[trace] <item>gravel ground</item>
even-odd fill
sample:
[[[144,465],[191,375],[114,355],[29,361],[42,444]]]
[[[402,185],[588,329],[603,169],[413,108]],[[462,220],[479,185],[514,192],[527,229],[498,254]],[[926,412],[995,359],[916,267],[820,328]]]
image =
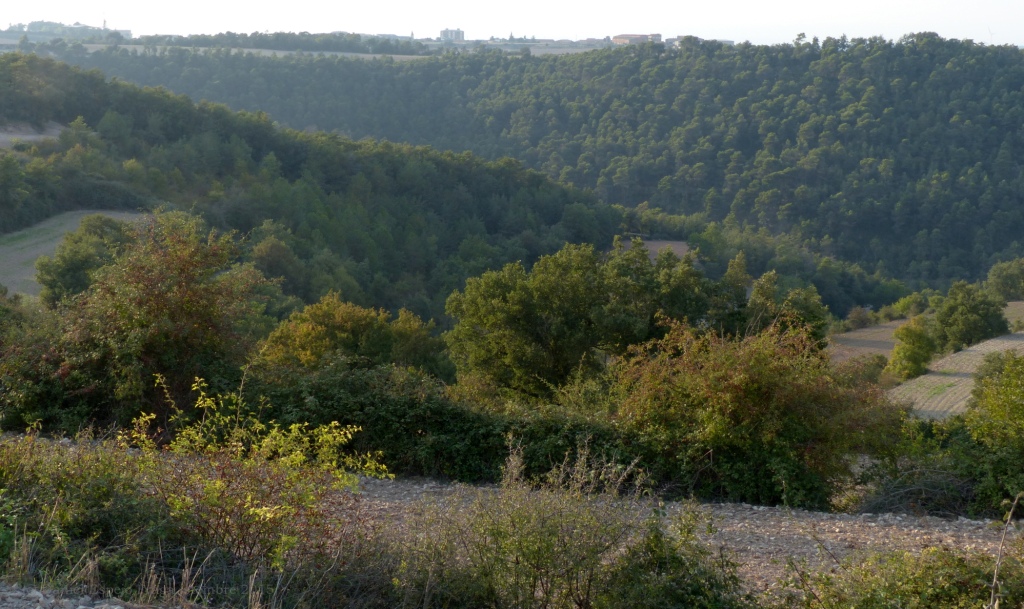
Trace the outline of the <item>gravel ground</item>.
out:
[[[130,604],[116,599],[95,599],[90,596],[67,596],[61,597],[30,588],[25,588],[15,585],[11,586],[0,584],[0,608],[5,609],[104,609],[139,608],[143,606]]]
[[[859,552],[893,550],[919,551],[929,547],[944,546],[985,552],[995,557],[1002,533],[1000,523],[962,519],[955,520],[888,514],[837,514],[741,504],[705,504],[699,507],[710,515],[716,531],[706,539],[714,548],[724,550],[739,566],[739,574],[752,592],[769,593],[778,590],[780,581],[787,577],[787,563],[805,564],[812,569],[835,567],[837,561]],[[362,480],[364,506],[372,513],[384,513],[399,517],[412,502],[425,497],[440,496],[450,491],[451,486],[430,479],[405,479],[396,481]],[[675,503],[665,506],[669,509],[681,509],[682,504]]]
[[[811,570],[834,568],[840,560],[860,552],[892,550],[920,551],[926,548],[940,546],[985,552],[996,557],[1002,532],[1000,523],[960,519],[956,520],[888,514],[835,514],[741,504],[703,504],[698,507],[711,516],[715,531],[704,538],[717,551],[723,551],[739,564],[739,574],[751,592],[770,595],[780,590],[780,582],[788,576],[787,564],[804,564]],[[408,478],[394,481],[362,479],[361,486],[363,512],[394,521],[398,525],[415,502],[421,499],[444,496],[454,489],[453,485],[429,479]],[[99,600],[88,597],[61,597],[30,589],[0,585],[0,609],[105,609],[142,607],[114,599]],[[666,510],[683,509],[683,503],[669,503]]]

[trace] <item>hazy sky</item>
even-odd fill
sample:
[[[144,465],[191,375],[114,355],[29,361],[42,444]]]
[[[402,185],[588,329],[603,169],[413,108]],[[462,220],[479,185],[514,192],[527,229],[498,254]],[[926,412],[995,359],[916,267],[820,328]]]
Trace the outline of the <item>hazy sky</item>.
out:
[[[849,0],[842,2],[823,0],[782,0],[775,3],[763,0],[663,0],[632,2],[601,0],[506,0],[498,3],[463,0],[376,0],[321,2],[306,0],[231,2],[180,0],[169,2],[144,2],[137,0],[43,0],[35,2],[6,1],[0,11],[0,25],[45,20],[101,26],[105,18],[108,27],[133,30],[133,34],[174,34],[269,31],[345,31],[374,34],[383,33],[436,37],[442,28],[463,29],[467,39],[514,36],[578,39],[628,33],[660,33],[667,36],[684,35],[758,43],[790,42],[802,31],[809,38],[834,36],[899,38],[907,33],[933,31],[947,38],[967,38],[990,44],[1024,45],[1024,0]]]

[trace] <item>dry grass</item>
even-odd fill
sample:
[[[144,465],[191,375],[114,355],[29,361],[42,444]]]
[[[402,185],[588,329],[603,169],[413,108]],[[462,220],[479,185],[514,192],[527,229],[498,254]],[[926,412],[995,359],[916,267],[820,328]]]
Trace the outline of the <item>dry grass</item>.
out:
[[[0,284],[7,286],[11,293],[21,293],[31,295],[39,295],[40,287],[35,280],[35,262],[41,255],[52,255],[64,235],[75,230],[85,216],[98,213],[122,220],[133,220],[143,215],[135,212],[91,211],[68,212],[48,219],[27,229],[0,236]]]
[[[856,357],[880,354],[888,357],[895,345],[894,331],[907,320],[896,320],[890,322],[835,335],[830,337],[829,352],[833,361],[840,362]]]
[[[1024,301],[1010,301],[1004,310],[1004,313],[1011,327],[1012,328],[1016,322],[1024,322]]]

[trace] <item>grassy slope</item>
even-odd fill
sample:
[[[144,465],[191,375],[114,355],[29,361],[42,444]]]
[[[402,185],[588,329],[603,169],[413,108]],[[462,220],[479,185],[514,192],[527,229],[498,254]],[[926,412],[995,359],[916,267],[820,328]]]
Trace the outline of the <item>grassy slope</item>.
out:
[[[904,383],[890,391],[890,395],[898,400],[910,402],[914,405],[915,413],[922,417],[935,419],[944,418],[964,411],[974,385],[973,375],[987,353],[1010,350],[1024,353],[1024,333],[1013,333],[986,341],[945,357],[930,364],[928,373]]]
[[[973,386],[973,374],[987,353],[1008,350],[1024,352],[1024,333],[1017,333],[995,338],[933,362],[927,374],[897,386],[890,391],[890,395],[897,400],[911,403],[919,416],[936,419],[944,418],[964,411]],[[834,361],[844,361],[854,357],[879,354],[889,356],[895,344],[893,333],[905,320],[899,320],[832,336],[829,349]],[[1011,325],[1024,319],[1024,301],[1009,302],[1004,312]]]
[[[38,295],[40,287],[35,281],[35,272],[34,263],[39,256],[53,254],[57,245],[67,232],[74,231],[85,216],[98,213],[120,219],[131,219],[142,215],[137,213],[105,211],[74,211],[55,216],[27,229],[0,236],[0,284],[7,286],[11,293]]]

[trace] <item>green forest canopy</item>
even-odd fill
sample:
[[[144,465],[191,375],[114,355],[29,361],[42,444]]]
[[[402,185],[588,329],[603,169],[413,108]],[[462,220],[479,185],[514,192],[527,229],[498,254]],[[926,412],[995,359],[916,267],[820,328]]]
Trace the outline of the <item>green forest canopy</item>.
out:
[[[943,288],[955,279],[979,279],[993,263],[1023,254],[1019,236],[1023,230],[1021,158],[1024,154],[1024,54],[1016,47],[983,45],[920,32],[897,40],[844,38],[770,46],[684,39],[679,50],[652,45],[561,56],[521,57],[491,52],[452,54],[417,62],[363,61],[319,56],[276,58],[176,50],[135,53],[115,48],[87,55],[82,48],[58,44],[35,49],[118,77],[253,111],[265,111],[285,125],[475,152],[492,159],[510,155],[562,182],[593,190],[603,202],[633,206],[644,202],[672,213],[697,214],[707,220],[726,220],[790,236],[818,252]]]
[[[0,122],[71,124],[55,142],[17,145],[13,152],[0,152],[0,230],[13,230],[67,209],[132,209],[168,204],[201,213],[212,225],[245,233],[254,263],[270,277],[282,277],[285,292],[308,303],[335,289],[347,301],[396,311],[403,306],[426,318],[443,319],[445,299],[469,277],[521,260],[527,267],[540,256],[558,251],[565,243],[590,243],[607,250],[616,232],[659,232],[687,238],[700,248],[708,276],[722,276],[727,261],[745,250],[750,271],[756,275],[777,268],[788,287],[814,283],[826,304],[839,316],[856,304],[884,305],[903,294],[902,286],[880,275],[814,252],[794,237],[779,237],[733,221],[710,223],[700,217],[686,218],[644,208],[629,209],[603,203],[591,192],[559,184],[509,158],[488,162],[475,155],[373,141],[354,142],[336,135],[293,131],[276,127],[265,113],[235,113],[217,104],[197,104],[163,90],[144,89],[32,55],[6,54],[0,60]]]

